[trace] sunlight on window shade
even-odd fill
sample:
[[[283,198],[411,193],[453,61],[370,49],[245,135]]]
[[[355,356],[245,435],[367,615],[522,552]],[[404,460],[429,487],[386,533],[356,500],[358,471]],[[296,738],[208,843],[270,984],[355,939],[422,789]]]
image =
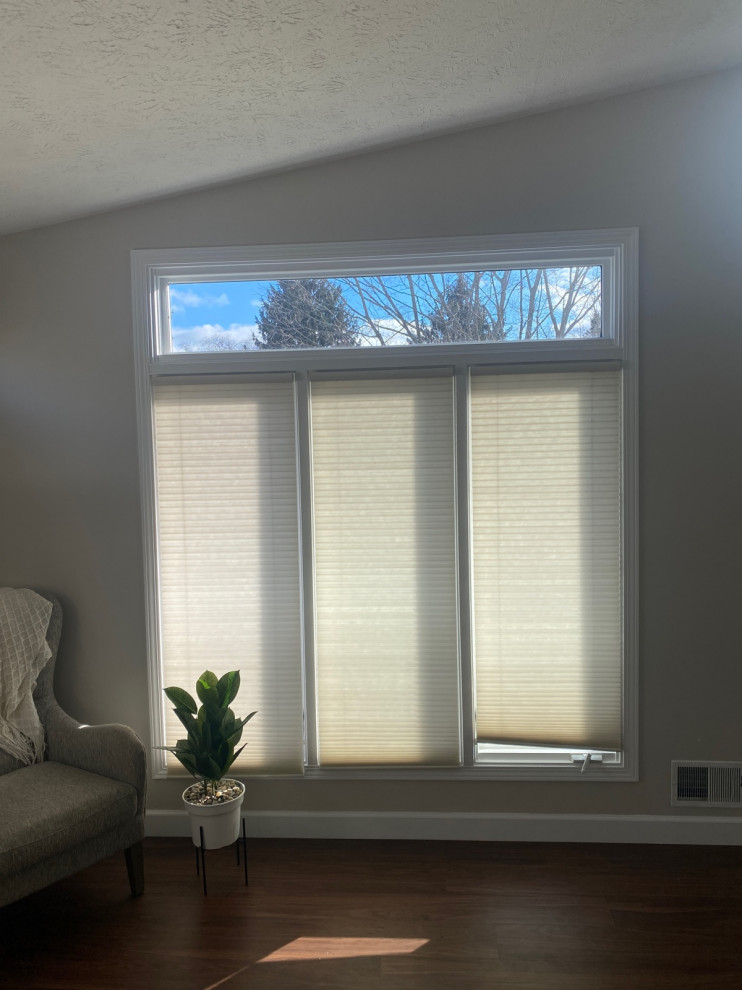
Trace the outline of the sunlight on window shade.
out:
[[[197,677],[207,668],[220,675],[231,669],[240,669],[242,685],[233,707],[237,716],[258,710],[242,736],[248,744],[234,770],[301,772],[303,764],[299,568],[293,385],[289,382],[273,384],[167,385],[154,387],[154,404],[161,610],[161,644],[165,686],[178,685],[193,694]],[[170,746],[185,732],[167,704],[166,740]],[[169,767],[181,767],[169,756]]]
[[[480,742],[510,742],[610,749],[621,747],[621,683],[622,679],[620,527],[620,377],[618,372],[480,375],[472,377],[471,428],[474,608],[477,737]]]
[[[319,752],[322,765],[417,764],[456,764],[459,754],[452,380],[448,378],[406,379],[314,382],[312,390],[313,477],[315,522],[316,644]]]
[[[300,937],[259,960],[261,963],[274,962],[315,961],[333,959],[411,954],[428,943],[429,939],[330,937]]]

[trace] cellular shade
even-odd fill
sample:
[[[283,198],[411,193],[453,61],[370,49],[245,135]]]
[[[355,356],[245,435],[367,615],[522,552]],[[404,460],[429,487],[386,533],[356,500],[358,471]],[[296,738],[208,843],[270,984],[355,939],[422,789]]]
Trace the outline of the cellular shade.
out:
[[[621,748],[622,648],[620,490],[620,372],[585,372],[571,373],[481,375],[471,379],[471,443],[476,721],[478,741],[615,750]]]
[[[299,553],[293,384],[283,382],[267,384],[199,384],[163,385],[153,388],[156,455],[157,515],[161,607],[161,653],[165,686],[178,685],[194,693],[195,680],[207,668],[219,674],[239,668],[243,685],[232,707],[239,716],[258,710],[242,736],[248,744],[233,769],[248,772],[302,772],[303,763]],[[185,733],[167,703],[166,739],[169,746]],[[180,767],[171,755],[168,766]]]
[[[455,554],[454,444],[452,380],[433,378],[313,382],[312,389],[313,483],[315,534],[316,658],[319,760],[321,765],[451,765],[459,762],[457,618]]]

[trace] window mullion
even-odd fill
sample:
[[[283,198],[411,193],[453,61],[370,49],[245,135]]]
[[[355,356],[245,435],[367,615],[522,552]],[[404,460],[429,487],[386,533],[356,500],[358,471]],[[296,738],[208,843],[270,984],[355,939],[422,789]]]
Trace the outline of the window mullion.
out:
[[[316,691],[315,643],[314,543],[312,500],[311,414],[310,383],[306,372],[297,372],[295,378],[298,463],[298,478],[301,548],[302,641],[303,645],[305,739],[305,762],[308,767],[318,766],[318,745]]]
[[[469,487],[470,464],[469,433],[469,369],[464,365],[455,365],[455,419],[457,534],[457,552],[459,619],[460,710],[462,764],[472,767],[475,763],[475,733],[474,704],[472,596],[471,591],[471,521]]]

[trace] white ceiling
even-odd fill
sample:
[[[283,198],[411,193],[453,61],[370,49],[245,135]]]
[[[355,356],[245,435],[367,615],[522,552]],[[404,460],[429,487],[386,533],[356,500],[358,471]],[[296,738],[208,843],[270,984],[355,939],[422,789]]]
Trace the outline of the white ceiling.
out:
[[[24,229],[152,197],[389,143],[401,141],[724,68],[742,62],[742,0],[206,0],[3,0],[0,45],[0,233]]]

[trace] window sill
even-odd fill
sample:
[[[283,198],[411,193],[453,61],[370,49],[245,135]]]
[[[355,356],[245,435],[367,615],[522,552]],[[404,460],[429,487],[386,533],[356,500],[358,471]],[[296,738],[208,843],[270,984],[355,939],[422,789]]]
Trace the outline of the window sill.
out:
[[[430,768],[307,768],[303,774],[246,774],[238,772],[232,774],[239,779],[343,781],[368,781],[372,780],[395,781],[475,781],[507,780],[512,781],[562,781],[586,783],[595,782],[636,782],[639,778],[635,768],[620,763],[598,765],[593,763],[583,774],[580,764],[526,764],[513,764],[481,765],[468,767]],[[190,779],[189,774],[164,771],[153,773],[153,779]]]

